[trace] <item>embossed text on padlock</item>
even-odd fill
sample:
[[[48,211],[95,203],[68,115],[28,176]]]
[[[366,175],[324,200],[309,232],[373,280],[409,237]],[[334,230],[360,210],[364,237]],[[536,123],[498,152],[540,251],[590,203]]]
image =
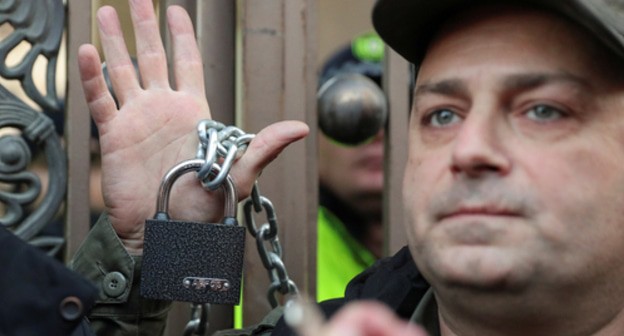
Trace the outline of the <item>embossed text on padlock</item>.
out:
[[[236,214],[237,191],[229,175],[221,187],[225,195],[225,215],[221,224],[214,224],[187,222],[169,219],[169,193],[176,179],[187,172],[199,170],[204,165],[204,160],[188,160],[177,165],[166,174],[161,183],[157,203],[157,211],[154,219],[148,219],[145,226],[144,251],[141,278],[141,295],[147,298],[202,303],[227,304],[238,304],[242,274],[245,236],[245,228],[237,224]],[[218,174],[220,167],[214,163],[213,170]],[[184,200],[176,200],[183,203]]]
[[[230,290],[230,282],[226,279],[206,278],[194,277],[188,277],[183,279],[183,283],[186,288],[192,288],[196,290],[226,291]]]

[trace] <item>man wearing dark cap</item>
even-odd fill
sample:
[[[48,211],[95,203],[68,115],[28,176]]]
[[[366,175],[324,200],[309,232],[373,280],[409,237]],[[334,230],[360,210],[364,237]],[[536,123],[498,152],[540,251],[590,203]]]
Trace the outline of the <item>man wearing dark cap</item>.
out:
[[[346,302],[370,299],[384,304],[357,303],[340,311],[326,326],[304,313],[302,320],[289,320],[306,335],[397,335],[405,332],[423,335],[422,331],[408,328],[408,320],[423,326],[430,335],[624,335],[624,226],[621,209],[624,202],[624,121],[619,112],[624,109],[624,0],[517,1],[472,1],[378,0],[373,15],[374,25],[385,42],[418,67],[410,121],[409,150],[403,190],[408,219],[409,247],[357,276],[348,288],[345,299],[320,305],[329,316]],[[113,135],[133,126],[122,124],[144,116],[119,112],[105,91],[95,48],[83,47],[80,53],[83,88],[100,132],[103,147],[104,189],[108,212],[100,226],[120,237],[114,242],[131,255],[125,272],[131,275],[139,269],[142,249],[142,223],[154,205],[146,191],[145,198],[122,198],[131,187],[114,182],[130,182],[131,169],[115,163],[136,152],[153,160],[173,149],[182,157],[162,156],[164,167],[192,153],[190,128],[198,118],[209,116],[199,79],[190,68],[180,67],[176,77],[182,92],[161,91],[166,77],[164,62],[138,54],[146,89],[122,70],[130,64],[111,10],[99,10],[98,21],[105,38],[105,50],[119,70],[112,81],[122,100],[121,110],[130,112],[138,106],[149,107],[147,98],[172,99],[198,114],[180,116],[175,125],[160,125],[158,139],[141,138],[142,134]],[[243,156],[244,163],[233,168],[240,189],[247,192],[257,173],[286,145],[303,137],[308,130],[299,123],[292,122],[269,128],[259,135],[271,149],[259,157]],[[175,9],[168,12],[175,40],[187,42],[190,20]],[[133,0],[133,14],[146,26],[157,27],[148,2]],[[152,29],[137,32],[144,40],[143,53],[160,38]],[[187,217],[215,217],[215,211],[201,206]],[[129,285],[120,298],[101,298],[116,303],[136,297]],[[148,322],[155,324],[166,316],[166,307],[160,307]],[[199,58],[186,52],[189,44],[173,44],[181,57]],[[154,150],[165,139],[175,148]],[[281,322],[273,334],[286,333]],[[261,149],[252,142],[248,154]],[[129,314],[131,323],[139,321]]]
[[[382,255],[383,241],[382,212],[384,143],[383,124],[364,138],[341,139],[321,127],[318,138],[319,161],[319,202],[317,240],[317,282],[316,286],[317,300],[325,300],[343,296],[346,285],[352,278],[370,266]],[[347,95],[358,98],[349,99],[349,104],[366,106],[363,81],[367,81],[369,85],[374,86],[379,94],[384,95],[380,88],[382,72],[383,44],[377,34],[370,33],[357,36],[348,44],[340,48],[326,60],[322,68],[319,77],[319,99],[331,95],[330,91],[340,91],[332,96],[337,101],[343,101]],[[365,122],[366,114],[361,111],[352,110],[337,103],[334,111],[319,111],[319,119],[328,118],[329,113],[354,114],[360,122]],[[344,126],[340,136],[351,131],[344,128],[358,128],[357,122]],[[319,124],[323,125],[322,119]]]
[[[624,335],[624,262],[624,222],[621,215],[624,185],[624,122],[620,114],[624,108],[624,1],[451,1],[379,0],[373,12],[374,25],[385,42],[418,67],[410,125],[408,162],[404,182],[404,200],[408,214],[409,247],[416,267],[407,273],[414,286],[384,302],[402,318],[424,326],[430,335]],[[394,335],[404,331],[404,322],[373,305],[355,305],[340,313],[323,331],[331,335],[338,331],[361,335]],[[365,298],[375,298],[400,283],[400,276],[381,265],[366,276],[376,283],[361,280],[360,287],[377,286]],[[406,266],[412,261],[395,259],[385,263]],[[429,283],[427,291],[418,290]]]

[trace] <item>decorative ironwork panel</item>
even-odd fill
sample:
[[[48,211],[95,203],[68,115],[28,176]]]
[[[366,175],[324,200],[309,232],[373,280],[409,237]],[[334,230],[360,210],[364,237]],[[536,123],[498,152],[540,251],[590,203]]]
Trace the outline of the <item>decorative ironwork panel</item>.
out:
[[[42,248],[54,256],[63,246],[64,240],[63,236],[41,235],[41,230],[52,221],[59,210],[65,195],[67,179],[67,160],[60,138],[55,129],[53,121],[49,116],[63,117],[63,100],[57,95],[56,80],[57,61],[65,24],[65,8],[62,0],[0,0],[0,27],[10,26],[7,33],[0,42],[0,76],[6,80],[18,80],[26,97],[20,98],[5,85],[0,85],[0,201],[3,207],[0,219],[1,224],[26,241]],[[47,173],[47,186],[42,186],[41,177],[32,170],[33,155],[43,155]],[[38,88],[35,82],[34,64],[43,58],[47,63],[45,70],[45,89]],[[8,59],[17,47],[25,44],[29,47],[17,61]],[[29,99],[42,110],[37,110],[26,103],[24,99]]]

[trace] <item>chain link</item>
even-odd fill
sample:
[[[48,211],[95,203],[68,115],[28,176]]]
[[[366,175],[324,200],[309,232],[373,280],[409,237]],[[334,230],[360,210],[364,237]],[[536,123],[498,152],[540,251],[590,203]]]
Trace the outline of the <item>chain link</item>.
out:
[[[198,123],[197,129],[199,140],[198,148],[196,158],[205,160],[206,162],[197,174],[204,188],[211,190],[217,190],[225,179],[229,172],[233,164],[245,151],[249,143],[254,138],[255,134],[247,134],[239,128],[232,126],[228,126],[213,120],[203,120]],[[212,174],[212,163],[219,163],[221,167],[221,171],[215,176]]]
[[[278,236],[278,228],[276,212],[272,204],[268,198],[260,195],[257,184],[255,184],[252,192],[252,196],[246,200],[243,208],[245,217],[245,222],[250,233],[256,240],[257,249],[264,266],[267,270],[271,282],[267,296],[270,303],[273,309],[279,305],[277,297],[277,293],[286,296],[298,295],[298,289],[294,282],[289,278],[286,268],[282,260],[282,248]],[[255,224],[252,212],[253,209],[257,214],[265,210],[267,222],[258,228]]]
[[[205,304],[191,303],[191,317],[184,330],[183,336],[204,336],[208,329],[209,323],[208,319],[210,308],[210,304]]]
[[[288,277],[286,268],[282,260],[282,248],[278,238],[278,226],[276,212],[270,200],[260,194],[256,181],[251,194],[244,204],[244,216],[246,225],[249,232],[256,240],[257,249],[264,266],[268,272],[271,283],[267,293],[268,301],[274,309],[279,305],[277,294],[286,295],[298,295],[297,285]],[[213,120],[201,120],[197,127],[199,141],[196,158],[206,161],[196,175],[203,187],[209,190],[217,190],[227,177],[234,162],[243,155],[255,134],[247,134],[239,128],[232,126],[228,126]],[[184,331],[184,336],[199,335],[204,335],[207,329],[208,321],[209,304],[192,304],[191,318]],[[257,214],[265,210],[267,222],[257,228],[252,210]],[[215,162],[222,167],[216,175],[213,171],[212,166]]]

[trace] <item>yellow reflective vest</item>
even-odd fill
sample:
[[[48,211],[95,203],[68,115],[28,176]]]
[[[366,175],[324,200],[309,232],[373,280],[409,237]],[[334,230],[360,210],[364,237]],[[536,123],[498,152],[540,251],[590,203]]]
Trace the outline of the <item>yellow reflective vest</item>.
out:
[[[333,298],[343,297],[346,286],[352,278],[363,271],[374,263],[376,259],[373,254],[354,238],[350,234],[340,219],[324,207],[320,206],[318,211],[317,230],[317,301],[321,301]]]

